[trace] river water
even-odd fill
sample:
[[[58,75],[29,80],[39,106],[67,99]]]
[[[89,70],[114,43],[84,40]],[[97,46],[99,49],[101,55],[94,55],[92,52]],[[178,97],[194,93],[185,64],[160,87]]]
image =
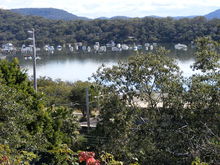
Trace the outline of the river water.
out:
[[[60,52],[56,52],[53,54],[49,54],[39,53],[41,58],[40,60],[37,60],[37,77],[49,77],[53,79],[60,79],[64,81],[68,81],[73,82],[79,80],[84,81],[88,80],[88,77],[91,77],[93,73],[95,73],[98,68],[103,64],[107,67],[111,67],[113,65],[117,64],[118,61],[127,59],[128,57],[137,54],[134,52],[127,52],[98,54],[93,53],[89,54],[69,53]],[[193,51],[189,50],[187,51],[171,51],[170,56],[174,57],[177,61],[180,68],[183,72],[183,75],[188,77],[193,74],[192,69],[191,71],[190,66],[193,62]],[[26,70],[27,74],[32,77],[33,71],[32,60],[25,59],[22,55],[17,55],[18,59],[19,57],[21,67]]]

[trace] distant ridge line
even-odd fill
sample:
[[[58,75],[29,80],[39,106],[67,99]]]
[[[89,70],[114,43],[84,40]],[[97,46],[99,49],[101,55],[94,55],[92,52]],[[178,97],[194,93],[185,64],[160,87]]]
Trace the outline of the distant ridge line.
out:
[[[12,12],[24,15],[38,16],[43,17],[47,19],[56,20],[67,20],[65,21],[74,20],[91,20],[90,18],[78,16],[61,9],[51,8],[20,8],[16,9],[11,9]],[[106,17],[100,17],[94,19],[105,20],[125,20],[132,19],[135,17],[121,16],[114,16],[110,18]],[[212,19],[216,18],[220,19],[220,9],[219,9],[205,15],[201,15],[208,19]],[[193,18],[199,16],[199,15],[195,15],[193,16],[181,16],[171,17],[175,19],[189,18]],[[161,18],[165,18],[163,17],[158,16],[154,15],[150,15],[152,16],[147,16],[145,17]],[[139,18],[144,18],[142,17],[136,17]],[[168,15],[167,17],[169,17]]]

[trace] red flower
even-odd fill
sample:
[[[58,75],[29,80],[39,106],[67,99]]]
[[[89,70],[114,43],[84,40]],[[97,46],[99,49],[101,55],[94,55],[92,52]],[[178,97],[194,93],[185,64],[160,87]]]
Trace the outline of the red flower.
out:
[[[86,165],[100,165],[100,162],[97,160],[96,160],[92,157],[88,159],[87,158]]]
[[[5,156],[2,156],[1,160],[0,158],[0,163],[5,162],[9,161],[8,160],[8,157],[4,155]]]
[[[79,156],[79,162],[82,162],[86,160],[81,156]]]
[[[94,159],[95,155],[95,153],[93,152],[80,152],[78,156],[79,156],[79,162],[81,162],[86,161],[86,165],[100,165],[100,162],[99,161]]]
[[[3,156],[2,158],[5,162],[6,160],[7,162],[8,158],[7,156]]]

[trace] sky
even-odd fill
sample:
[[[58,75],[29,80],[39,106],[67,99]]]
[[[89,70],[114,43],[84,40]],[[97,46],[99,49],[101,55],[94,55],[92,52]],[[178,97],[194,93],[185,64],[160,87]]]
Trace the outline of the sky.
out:
[[[139,17],[150,16],[154,15],[161,16],[179,16],[200,15],[204,15],[220,8],[220,0],[0,0],[0,8],[6,9],[19,8],[49,8],[47,7],[62,9],[67,11],[78,16],[82,16],[91,18],[104,17],[120,16]]]

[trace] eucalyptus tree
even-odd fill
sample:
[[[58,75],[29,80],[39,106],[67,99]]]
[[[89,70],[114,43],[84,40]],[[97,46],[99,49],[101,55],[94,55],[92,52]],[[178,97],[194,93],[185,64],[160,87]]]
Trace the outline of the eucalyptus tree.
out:
[[[94,76],[95,82],[101,86],[102,100],[100,114],[100,120],[97,129],[97,135],[108,138],[100,146],[110,152],[112,152],[120,158],[124,157],[126,161],[130,162],[134,159],[138,159],[141,164],[189,164],[196,157],[201,157],[202,161],[206,161],[212,163],[217,163],[220,161],[219,154],[219,135],[220,131],[219,110],[219,69],[218,67],[219,55],[215,49],[216,43],[207,38],[201,38],[197,40],[196,61],[194,65],[194,69],[202,69],[204,75],[194,75],[188,78],[183,77],[174,59],[166,57],[168,52],[163,49],[160,49],[153,53],[149,53],[145,55],[139,55],[132,57],[127,62],[121,62],[116,66],[109,68],[101,67]]]
[[[97,83],[102,86],[103,106],[100,113],[99,131],[103,133],[102,136],[106,136],[110,138],[109,143],[104,144],[104,148],[110,150],[116,154],[122,156],[126,155],[127,159],[138,158],[142,163],[146,163],[149,161],[157,163],[156,156],[164,149],[159,138],[159,135],[164,132],[164,128],[162,128],[161,124],[167,125],[171,121],[165,121],[170,119],[168,115],[164,114],[166,112],[175,113],[170,110],[173,108],[183,109],[183,105],[181,97],[183,95],[184,89],[182,85],[182,77],[178,67],[174,60],[167,57],[166,56],[168,52],[161,48],[154,53],[150,53],[145,55],[139,55],[132,57],[126,62],[120,62],[118,65],[111,68],[100,68],[94,77]],[[140,105],[145,102],[145,107]]]
[[[187,105],[186,109],[191,112],[190,119],[191,117],[191,129],[194,136],[190,139],[192,144],[194,147],[194,154],[202,158],[208,162],[212,164],[218,164],[220,161],[220,147],[219,143],[220,137],[220,117],[219,119],[220,111],[220,107],[219,103],[220,99],[220,74],[219,76],[220,68],[219,62],[220,60],[219,47],[219,43],[213,40],[209,37],[205,37],[196,39],[197,49],[195,55],[196,61],[192,67],[193,69],[200,70],[202,74],[195,74],[189,79],[188,86],[189,89],[186,94],[185,101]]]

